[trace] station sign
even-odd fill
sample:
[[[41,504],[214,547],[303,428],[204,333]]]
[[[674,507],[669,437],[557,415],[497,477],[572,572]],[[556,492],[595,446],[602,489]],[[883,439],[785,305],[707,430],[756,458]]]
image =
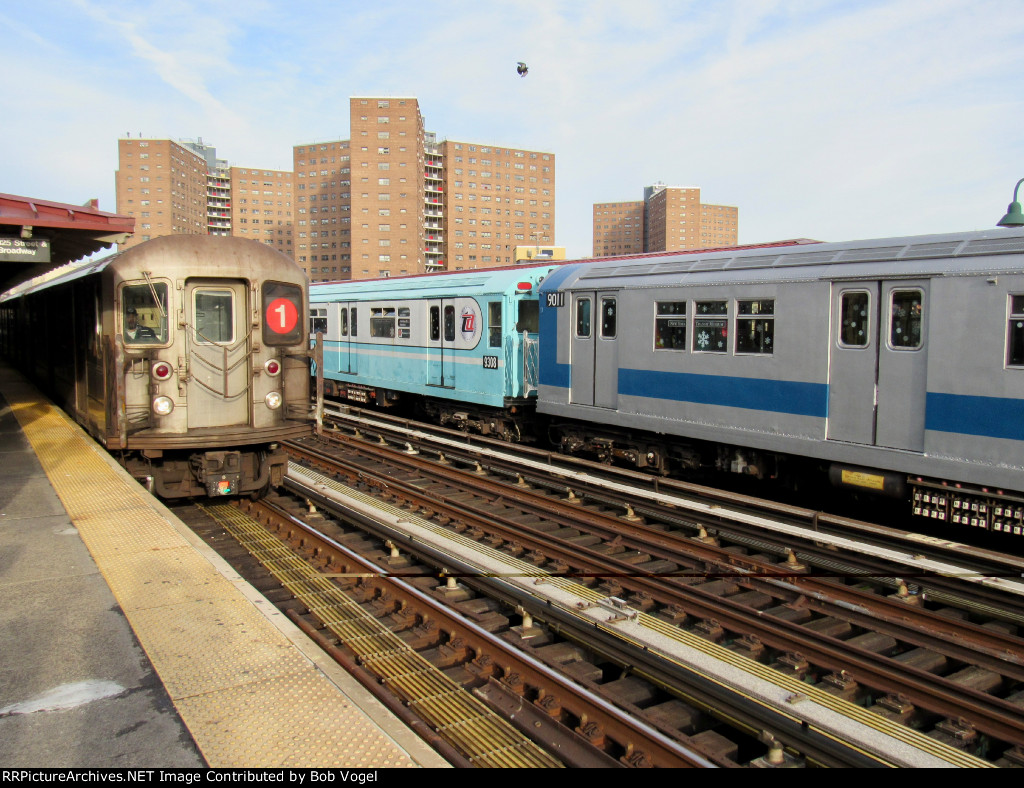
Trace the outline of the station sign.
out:
[[[51,251],[49,239],[25,239],[18,237],[0,237],[0,262],[8,261],[19,262],[47,263],[51,262]]]

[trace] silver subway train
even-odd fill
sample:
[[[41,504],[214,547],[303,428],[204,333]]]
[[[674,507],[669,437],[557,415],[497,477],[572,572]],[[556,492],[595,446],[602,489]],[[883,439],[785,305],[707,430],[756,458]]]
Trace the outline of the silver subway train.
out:
[[[553,418],[552,430],[564,451],[582,452],[656,469],[703,466],[763,477],[805,477],[810,470],[827,470],[835,484],[907,498],[917,515],[950,523],[1022,535],[1024,527],[1024,230],[989,231],[581,262],[554,268],[540,287],[540,373],[537,411]]]
[[[282,481],[288,463],[279,442],[311,433],[309,349],[306,323],[308,288],[304,273],[289,258],[265,245],[244,239],[208,236],[167,236],[25,284],[0,297],[0,350],[74,419],[114,454],[129,472],[161,497],[258,495]]]

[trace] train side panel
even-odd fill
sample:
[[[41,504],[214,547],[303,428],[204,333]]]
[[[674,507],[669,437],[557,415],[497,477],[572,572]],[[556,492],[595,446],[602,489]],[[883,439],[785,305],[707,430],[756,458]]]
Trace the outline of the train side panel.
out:
[[[320,285],[310,288],[315,330],[317,319],[325,330],[324,373],[328,392],[349,399],[386,405],[404,395],[503,409],[513,401],[529,399],[536,386],[537,286],[550,267],[529,267],[511,270],[478,271]]]
[[[541,290],[541,375],[538,411],[564,420],[563,447],[596,451],[640,429],[685,461],[692,441],[705,441],[722,469],[759,474],[771,469],[752,457],[809,459],[830,468],[839,483],[903,495],[908,484],[920,513],[938,519],[952,518],[954,509],[1014,509],[1018,530],[1024,531],[1019,505],[1024,466],[1024,232],[1005,231],[817,245],[773,252],[734,250],[673,259],[638,258],[621,262],[566,265],[548,278]],[[971,492],[931,493],[952,481],[975,486]],[[642,467],[644,447],[635,440],[627,456]],[[1007,531],[1006,522],[987,517],[983,526]]]

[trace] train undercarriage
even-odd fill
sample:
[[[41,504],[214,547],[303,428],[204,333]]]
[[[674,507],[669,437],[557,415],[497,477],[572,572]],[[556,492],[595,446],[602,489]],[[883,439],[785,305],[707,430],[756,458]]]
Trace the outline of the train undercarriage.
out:
[[[260,497],[273,487],[281,484],[287,472],[288,462],[287,454],[279,444],[272,443],[240,450],[213,450],[204,452],[147,450],[139,452],[126,452],[121,454],[120,461],[129,473],[150,491],[163,498],[204,497],[219,497],[245,495]]]

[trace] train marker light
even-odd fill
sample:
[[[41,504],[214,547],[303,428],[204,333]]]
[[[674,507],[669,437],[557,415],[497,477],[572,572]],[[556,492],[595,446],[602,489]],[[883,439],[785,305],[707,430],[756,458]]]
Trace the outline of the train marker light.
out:
[[[280,408],[282,401],[282,395],[278,392],[274,391],[267,394],[265,400],[266,406],[272,410]]]
[[[281,365],[275,358],[265,361],[264,368],[268,375],[275,376],[279,374],[281,370]]]
[[[517,290],[523,292],[532,290],[532,283],[528,282],[519,282],[517,285]]]
[[[173,372],[173,367],[167,362],[160,361],[152,364],[151,369],[151,375],[155,381],[164,381],[170,378]]]
[[[1010,227],[1019,227],[1024,226],[1024,213],[1018,198],[1018,191],[1024,179],[1020,179],[1017,183],[1014,190],[1013,202],[1009,204],[1007,213],[997,224],[997,226]]]
[[[152,409],[155,414],[161,416],[169,415],[174,410],[174,403],[169,397],[163,396],[159,396],[154,399],[152,403]]]

